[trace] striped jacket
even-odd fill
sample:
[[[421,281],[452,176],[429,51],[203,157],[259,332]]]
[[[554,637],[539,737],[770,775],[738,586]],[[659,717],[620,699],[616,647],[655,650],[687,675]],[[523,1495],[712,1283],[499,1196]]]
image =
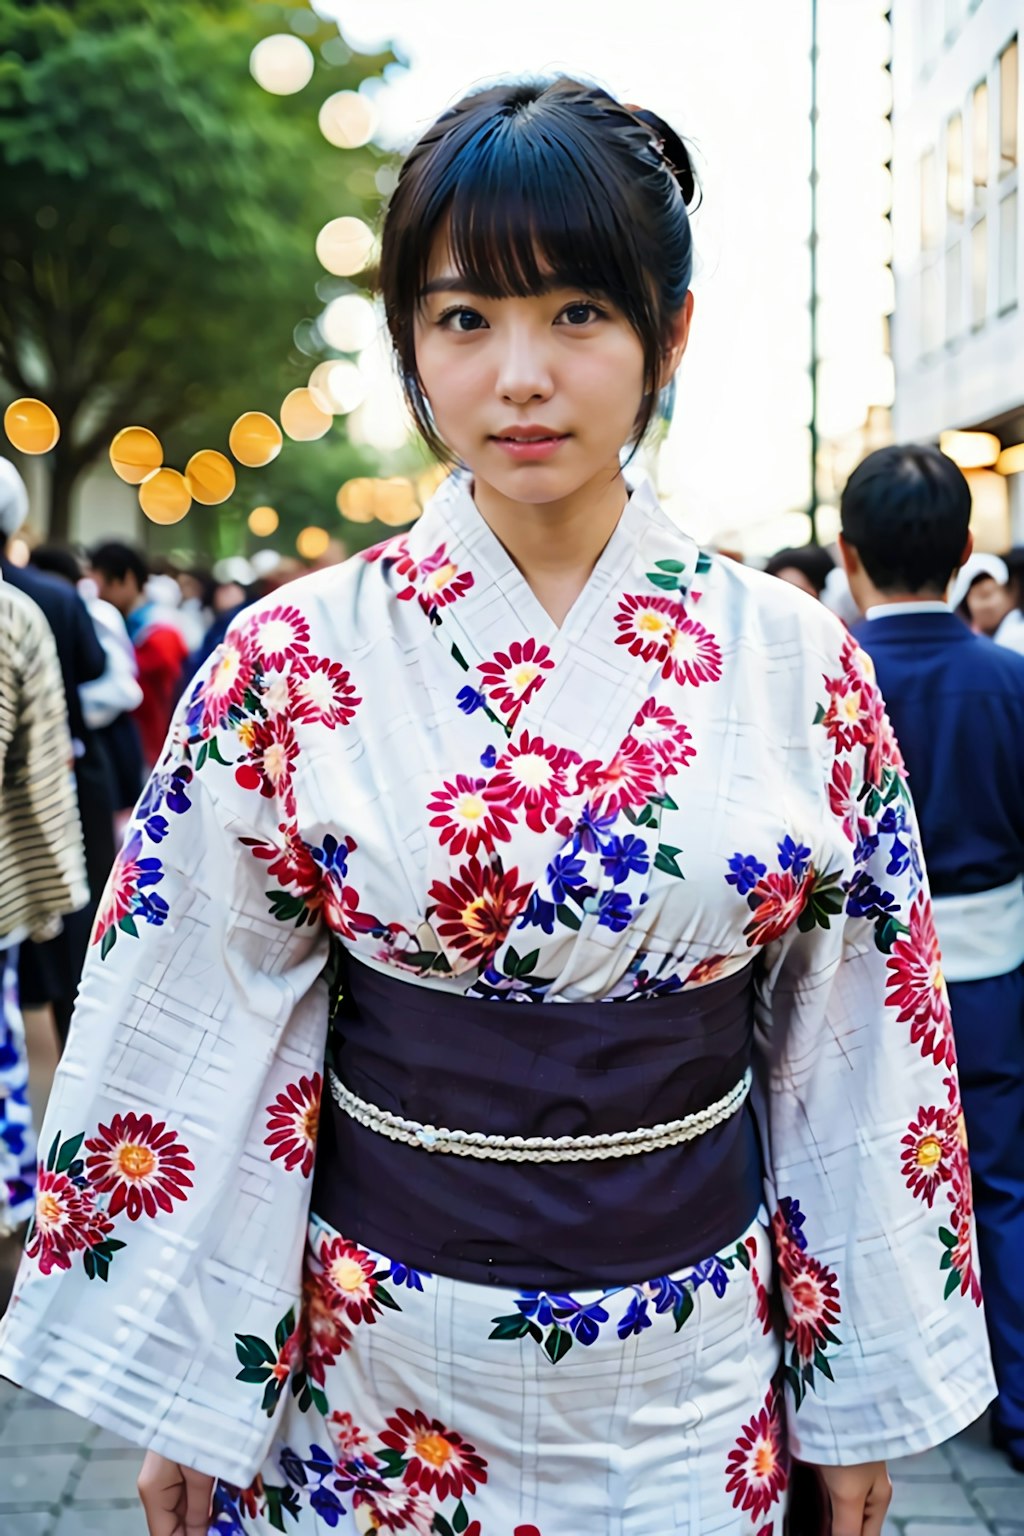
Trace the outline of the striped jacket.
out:
[[[81,827],[71,765],[71,746],[60,670],[53,635],[40,609],[29,597],[5,582],[0,587],[0,949],[30,938],[46,938],[59,928],[59,918],[84,906],[88,898]]]

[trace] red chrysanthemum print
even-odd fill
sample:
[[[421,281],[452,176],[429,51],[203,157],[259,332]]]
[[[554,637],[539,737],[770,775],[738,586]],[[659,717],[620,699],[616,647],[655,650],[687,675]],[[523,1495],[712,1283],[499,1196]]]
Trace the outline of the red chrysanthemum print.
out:
[[[697,755],[692,743],[692,735],[687,726],[679,720],[668,706],[660,703],[652,696],[646,700],[634,719],[630,734],[642,744],[647,746],[666,764],[684,765]]]
[[[322,880],[316,892],[309,897],[308,904],[311,909],[318,909],[328,927],[345,938],[352,939],[358,934],[369,932],[379,926],[376,917],[360,910],[360,898],[358,890],[350,885],[335,871]]]
[[[752,1521],[763,1519],[785,1490],[788,1483],[788,1459],[785,1450],[778,1393],[771,1387],[761,1410],[745,1425],[728,1457],[726,1477],[726,1492],[732,1495],[734,1508],[748,1512]]]
[[[965,1138],[959,1138],[952,1166],[952,1211],[950,1220],[955,1239],[950,1255],[953,1270],[960,1276],[959,1292],[963,1296],[970,1295],[976,1306],[981,1306],[982,1294],[979,1278],[975,1267],[974,1248],[973,1198]]]
[[[40,1163],[38,1173],[33,1228],[26,1249],[27,1256],[38,1261],[40,1272],[47,1276],[53,1269],[70,1270],[73,1255],[99,1244],[113,1229],[113,1223],[95,1208],[92,1189],[78,1187],[67,1174],[48,1170]]]
[[[352,1340],[352,1331],[346,1319],[346,1305],[335,1290],[318,1276],[307,1274],[303,1281],[302,1326],[303,1344],[302,1354],[304,1367],[308,1375],[322,1388],[325,1384],[325,1372],[350,1345]]]
[[[652,747],[632,736],[627,736],[609,762],[603,764],[596,761],[587,762],[580,769],[577,780],[580,791],[587,794],[594,811],[601,816],[615,815],[625,807],[638,807],[663,791],[666,772],[675,772],[675,765],[666,763],[658,757]]]
[[[515,641],[510,644],[507,651],[498,651],[486,662],[479,664],[483,690],[497,709],[506,716],[506,723],[510,727],[514,724],[521,710],[543,684],[545,672],[555,667],[547,645],[540,645],[531,637],[524,642]]]
[[[264,721],[245,722],[238,733],[248,751],[247,760],[236,768],[235,777],[241,787],[248,790],[258,789],[264,798],[280,797],[284,799],[290,789],[292,770],[299,751],[290,720],[284,714],[277,714]]]
[[[722,652],[715,637],[707,628],[695,620],[684,617],[667,639],[667,654],[662,667],[662,675],[666,680],[674,677],[677,682],[698,685],[702,683],[719,681],[722,674]]]
[[[837,757],[833,762],[829,793],[830,808],[837,819],[841,821],[844,833],[851,842],[856,843],[862,820],[855,784],[852,765],[848,759]]]
[[[376,1300],[375,1260],[364,1250],[341,1235],[324,1241],[319,1251],[320,1280],[328,1296],[339,1302],[348,1318],[357,1323],[362,1322],[373,1323],[381,1306]]]
[[[424,611],[429,614],[434,610],[450,604],[470,590],[475,583],[471,572],[461,570],[450,558],[447,552],[446,545],[442,543],[433,553],[423,558],[419,563],[417,580],[419,601]]]
[[[407,1459],[404,1482],[440,1499],[476,1493],[477,1485],[487,1482],[486,1463],[473,1446],[458,1433],[446,1427],[437,1419],[429,1419],[422,1411],[401,1409],[386,1420],[387,1428],[380,1435],[381,1442]]]
[[[369,1446],[370,1438],[354,1421],[350,1413],[334,1410],[326,1420],[326,1427],[336,1454],[336,1461],[343,1462],[358,1457],[364,1464],[370,1467],[377,1465],[377,1458],[365,1448]]]
[[[908,1186],[913,1194],[932,1207],[938,1188],[952,1179],[952,1158],[956,1144],[956,1120],[947,1106],[921,1106],[902,1140],[903,1151],[901,1156],[902,1170]]]
[[[432,813],[430,825],[439,830],[439,841],[453,856],[472,855],[481,847],[491,852],[496,841],[509,841],[508,825],[514,822],[515,814],[507,805],[485,796],[486,780],[458,774],[453,781],[446,781],[440,789],[434,792],[428,804],[428,811]]]
[[[338,662],[325,657],[309,657],[296,664],[289,676],[289,694],[293,719],[297,721],[319,723],[330,729],[350,723],[361,700],[352,684],[348,670]]]
[[[871,724],[866,755],[865,770],[867,781],[877,788],[881,788],[888,770],[895,772],[901,780],[907,778],[907,770],[891,722],[886,712],[881,694],[874,689],[869,706]]]
[[[831,1330],[839,1321],[841,1310],[838,1286],[835,1274],[816,1259],[793,1245],[790,1250],[785,1271],[780,1270],[783,1292],[788,1301],[786,1337],[793,1342],[802,1361],[812,1361],[816,1351],[829,1343],[825,1330]]]
[[[313,858],[308,846],[301,837],[296,822],[285,822],[278,827],[283,840],[279,845],[250,838],[239,839],[243,844],[251,849],[253,856],[267,863],[267,874],[284,886],[293,888],[305,895],[313,896],[318,890],[323,877],[322,869]]]
[[[669,660],[671,640],[676,630],[686,619],[685,609],[679,600],[668,596],[627,594],[622,597],[614,621],[620,632],[615,643],[627,646],[630,653],[646,662],[657,659],[661,664]]]
[[[898,937],[887,962],[887,1004],[898,1009],[898,1021],[911,1024],[911,1041],[919,1045],[923,1056],[931,1056],[937,1065],[956,1065],[947,991],[930,902],[922,891],[910,911],[909,935]]]
[[[487,961],[504,940],[512,924],[525,905],[530,889],[528,884],[518,884],[519,870],[514,866],[506,872],[499,866],[482,864],[474,857],[460,867],[459,874],[448,882],[434,881],[428,894],[436,906],[433,922],[439,935],[448,947],[460,951],[464,962]]]
[[[874,733],[877,707],[877,690],[858,665],[856,658],[861,654],[854,647],[840,677],[823,678],[830,700],[820,720],[837,751],[848,750],[860,744],[867,744]]]
[[[206,734],[223,725],[231,708],[242,704],[253,675],[253,665],[249,638],[243,630],[228,635],[213,657],[210,670],[198,694],[203,706],[199,729]]]
[[[568,792],[566,775],[569,768],[580,761],[579,754],[546,742],[524,730],[516,742],[511,743],[499,759],[485,789],[485,797],[488,802],[511,811],[524,810],[527,825],[534,831],[543,832],[557,820],[558,808]]]
[[[798,881],[790,870],[769,874],[760,878],[749,894],[748,902],[752,909],[752,916],[744,930],[749,946],[767,944],[782,936],[799,917],[807,901],[815,876],[814,868],[809,866]]]
[[[193,1182],[187,1175],[196,1169],[189,1156],[189,1149],[163,1121],[155,1122],[149,1112],[140,1116],[131,1113],[115,1115],[109,1125],[100,1124],[96,1135],[85,1140],[87,1172],[96,1193],[111,1195],[107,1213],[113,1217],[126,1210],[129,1220],[137,1220],[143,1215],[155,1217],[160,1210],[171,1214],[174,1200],[185,1201]]]
[[[712,955],[706,957],[693,966],[684,979],[684,985],[702,985],[717,979],[726,973],[727,969],[733,962],[733,957],[729,955]]]
[[[338,1486],[341,1491],[352,1490],[352,1507],[365,1509],[369,1513],[371,1531],[388,1531],[410,1533],[414,1536],[430,1536],[434,1529],[434,1507],[419,1489],[406,1485],[387,1482],[372,1471],[361,1471],[358,1461],[353,1469],[339,1478]]]
[[[101,942],[107,931],[118,924],[120,920],[131,912],[138,887],[138,856],[142,849],[141,834],[135,833],[118,853],[111,869],[95,921],[91,941],[93,945]]]
[[[285,1168],[290,1171],[298,1168],[303,1177],[308,1177],[313,1169],[321,1102],[322,1078],[318,1072],[311,1078],[304,1076],[297,1082],[288,1085],[267,1108],[267,1134],[264,1145],[272,1146],[271,1161],[283,1159]]]
[[[307,620],[297,608],[288,604],[279,604],[258,614],[248,622],[246,630],[252,645],[253,654],[263,667],[281,668],[287,661],[295,661],[309,652],[310,628]]]

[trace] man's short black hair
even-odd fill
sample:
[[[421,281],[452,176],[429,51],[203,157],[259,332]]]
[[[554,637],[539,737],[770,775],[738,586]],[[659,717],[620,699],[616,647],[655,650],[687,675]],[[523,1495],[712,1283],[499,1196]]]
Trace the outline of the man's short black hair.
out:
[[[94,548],[90,557],[90,566],[115,580],[124,580],[129,573],[134,575],[140,590],[144,588],[149,577],[149,571],[147,563],[141,552],[132,546],[116,541],[107,541]]]
[[[870,454],[850,476],[841,499],[841,529],[846,542],[855,548],[869,578],[880,592],[943,593],[959,564],[968,535],[971,507],[971,490],[959,467],[934,445],[891,445]]]
[[[820,597],[829,574],[835,567],[835,561],[827,550],[817,545],[809,544],[804,546],[783,548],[767,560],[764,568],[767,574],[776,575],[787,569],[795,569],[805,576]]]

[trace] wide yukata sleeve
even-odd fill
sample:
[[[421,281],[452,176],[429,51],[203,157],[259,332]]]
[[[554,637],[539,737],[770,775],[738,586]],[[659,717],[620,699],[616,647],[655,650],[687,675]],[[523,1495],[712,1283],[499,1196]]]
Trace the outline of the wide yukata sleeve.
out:
[[[794,1455],[819,1464],[848,1464],[915,1453],[949,1437],[980,1415],[994,1392],[975,1253],[969,1169],[948,1002],[906,773],[867,658],[848,636],[810,682],[810,751],[823,776],[819,848],[780,844],[780,874],[748,870],[753,934],[766,938],[758,1003],[761,1105],[778,1286],[785,1315],[783,1374],[790,1442]],[[780,938],[772,935],[781,893],[800,914]]]
[[[247,1486],[265,1457],[297,1347],[296,1321],[326,1032],[325,928],[319,920],[316,861],[297,839],[291,774],[298,754],[287,712],[274,715],[262,690],[249,631],[236,629],[185,693],[161,758],[134,813],[101,903],[68,1044],[55,1079],[41,1135],[37,1206],[10,1307],[0,1327],[0,1373],[142,1446],[231,1482]]]

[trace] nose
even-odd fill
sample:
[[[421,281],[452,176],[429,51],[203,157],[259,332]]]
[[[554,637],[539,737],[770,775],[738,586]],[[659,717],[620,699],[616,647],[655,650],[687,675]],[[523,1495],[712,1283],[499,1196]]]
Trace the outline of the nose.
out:
[[[524,405],[531,402],[550,398],[554,387],[545,336],[540,335],[530,324],[510,325],[504,335],[498,363],[496,391],[502,400],[512,405]]]

